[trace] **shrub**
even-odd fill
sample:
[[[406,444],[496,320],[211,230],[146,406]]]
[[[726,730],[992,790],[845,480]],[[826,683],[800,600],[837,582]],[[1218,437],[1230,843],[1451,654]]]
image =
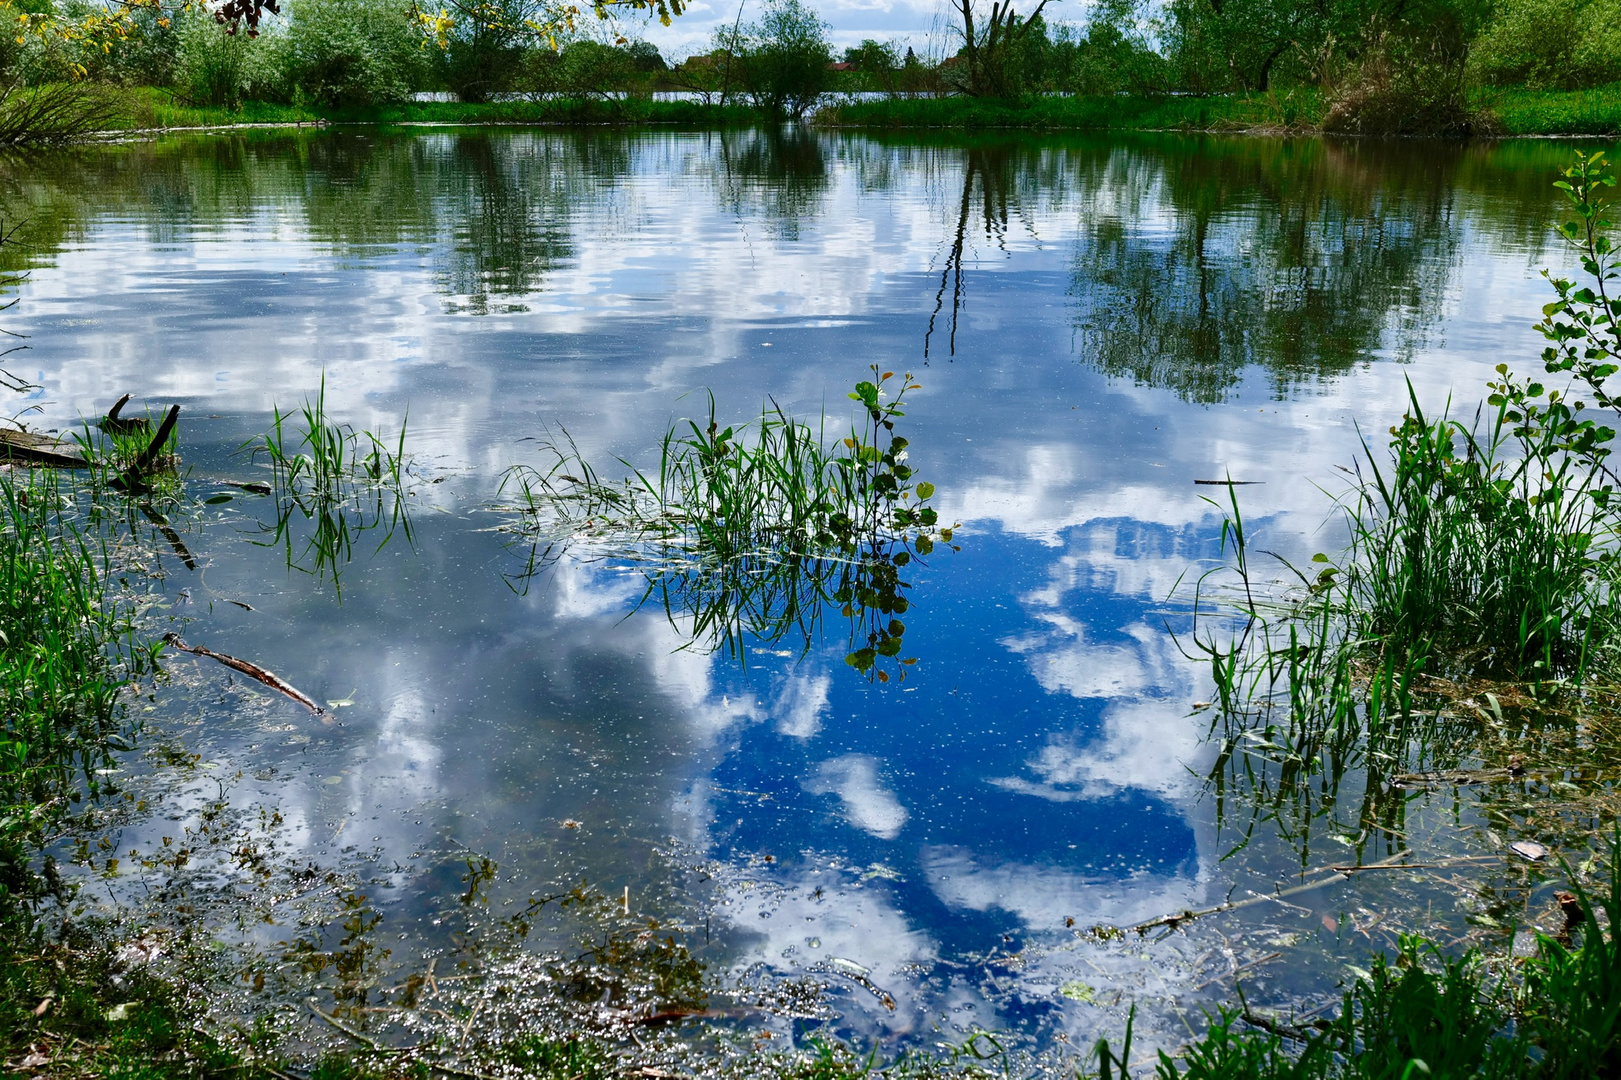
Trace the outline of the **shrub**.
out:
[[[123,114],[110,93],[93,84],[74,82],[35,87],[0,86],[0,146],[14,146],[67,143],[114,126]],[[9,376],[0,371],[0,384],[12,389]]]
[[[1464,51],[1436,40],[1424,41],[1380,33],[1364,48],[1357,62],[1339,67],[1326,63],[1320,75],[1328,108],[1322,126],[1325,131],[1364,135],[1418,135],[1458,137],[1489,132],[1493,125],[1489,116],[1475,111],[1468,101]]]
[[[362,107],[404,99],[421,79],[423,48],[403,9],[384,0],[302,0],[294,8],[282,46],[282,77],[286,88],[306,100],[336,107]]]
[[[251,40],[246,34],[229,35],[205,12],[197,11],[182,18],[177,34],[178,54],[175,65],[175,82],[180,93],[193,104],[238,108],[244,100],[274,96],[279,92],[280,74],[277,53],[280,42],[268,36]]]
[[[1470,60],[1471,74],[1486,85],[1569,89],[1603,84],[1621,79],[1621,0],[1500,0],[1491,23],[1474,43]]]
[[[797,0],[769,0],[761,20],[748,28],[744,41],[741,71],[747,91],[756,106],[774,116],[802,117],[830,85],[832,54],[827,38],[828,27],[815,12]]]

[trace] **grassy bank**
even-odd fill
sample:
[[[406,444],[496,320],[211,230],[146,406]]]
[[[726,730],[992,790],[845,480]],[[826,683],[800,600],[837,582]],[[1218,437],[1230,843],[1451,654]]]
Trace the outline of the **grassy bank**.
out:
[[[1491,110],[1497,118],[1504,133],[1513,135],[1605,135],[1621,133],[1621,83],[1576,91],[1546,91],[1508,90],[1480,96],[1479,104]]]
[[[1310,88],[1278,93],[1204,96],[1138,95],[1059,96],[1012,100],[965,98],[901,98],[834,104],[816,114],[817,127],[876,130],[1049,131],[1159,130],[1312,132],[1322,123],[1325,108],[1321,95]],[[137,88],[126,92],[114,130],[205,127],[251,124],[497,124],[663,126],[697,129],[754,125],[767,120],[761,112],[745,104],[720,105],[649,99],[566,98],[482,103],[410,102],[361,108],[345,108],[249,101],[236,108],[190,105],[161,89]],[[1576,91],[1493,90],[1476,92],[1473,105],[1494,117],[1493,127],[1504,136],[1569,135],[1609,135],[1621,133],[1621,84]]]
[[[1038,98],[1012,101],[958,97],[879,100],[838,105],[820,111],[816,121],[821,126],[897,130],[907,129],[1016,130],[1242,130],[1310,126],[1320,120],[1321,102],[1315,92],[1301,91],[1279,96],[1229,96],[1111,95]]]
[[[705,105],[697,102],[636,98],[613,100],[599,98],[496,102],[480,104],[453,102],[411,102],[363,108],[342,108],[249,101],[236,108],[190,105],[159,89],[139,88],[130,91],[118,129],[188,128],[244,124],[355,123],[378,124],[484,124],[649,125],[702,128],[750,125],[759,121],[758,113],[744,106]]]
[[[965,98],[899,99],[844,104],[821,111],[817,122],[823,126],[890,130],[923,129],[1056,131],[1061,130],[1151,130],[1312,131],[1323,121],[1324,107],[1321,95],[1310,89],[1260,95],[1175,96],[1115,95],[1035,98],[1021,102]],[[1607,135],[1621,132],[1621,84],[1578,91],[1542,91],[1520,90],[1477,92],[1472,104],[1496,117],[1495,127],[1502,135]]]

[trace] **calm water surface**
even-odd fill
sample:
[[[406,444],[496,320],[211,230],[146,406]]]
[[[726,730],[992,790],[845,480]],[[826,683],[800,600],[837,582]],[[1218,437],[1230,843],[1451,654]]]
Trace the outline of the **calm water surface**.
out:
[[[33,424],[65,428],[128,391],[154,408],[177,401],[194,494],[261,473],[233,450],[325,382],[333,418],[394,433],[409,412],[414,543],[361,544],[336,589],[263,546],[253,499],[210,506],[185,527],[197,570],[167,557],[163,599],[192,642],[255,660],[320,699],[349,701],[331,728],[185,657],[171,662],[190,690],[160,692],[148,718],[182,725],[233,806],[279,808],[285,857],[327,865],[364,859],[396,964],[453,947],[435,914],[466,868],[424,852],[486,853],[500,866],[492,904],[584,880],[652,915],[681,911],[713,979],[815,976],[827,982],[833,1031],[896,1046],[986,1029],[1022,1032],[1038,1050],[1118,1032],[1132,1003],[1146,1043],[1174,1045],[1242,979],[1251,1002],[1282,1005],[1329,989],[1417,911],[1445,940],[1468,931],[1499,859],[1470,881],[1376,874],[1147,938],[1103,940],[1081,933],[1272,890],[1314,868],[1412,850],[1421,859],[1498,849],[1473,793],[1416,793],[1394,832],[1368,828],[1349,797],[1315,823],[1267,819],[1209,789],[1208,678],[1170,636],[1186,619],[1166,598],[1217,554],[1221,515],[1195,480],[1235,478],[1259,545],[1296,559],[1337,544],[1330,504],[1360,439],[1399,419],[1410,379],[1425,402],[1472,407],[1496,362],[1534,369],[1543,267],[1564,259],[1546,240],[1563,145],[1444,146],[1165,136],[925,143],[799,133],[369,132],[359,129],[300,135],[208,136],[85,150],[0,163],[0,197],[33,269],[9,326],[31,336],[12,368],[39,383]],[[541,460],[536,439],[563,426],[593,460],[648,462],[668,422],[703,410],[706,387],[740,420],[771,398],[801,416],[847,417],[846,391],[871,363],[917,376],[904,434],[960,544],[915,568],[906,650],[920,659],[904,684],[874,684],[846,665],[837,615],[820,641],[751,643],[745,663],[690,642],[690,619],[637,605],[645,585],[633,566],[566,556],[525,577],[525,552],[496,527],[503,470]],[[120,846],[150,849],[202,796],[122,831]],[[777,1034],[800,1039],[815,1025],[768,1018]],[[128,871],[108,896],[137,894]]]

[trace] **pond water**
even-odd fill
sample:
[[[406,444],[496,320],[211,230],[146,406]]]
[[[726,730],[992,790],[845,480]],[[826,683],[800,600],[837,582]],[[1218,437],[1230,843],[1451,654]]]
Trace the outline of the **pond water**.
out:
[[[1187,583],[1218,556],[1226,488],[1195,483],[1232,478],[1258,546],[1299,561],[1340,542],[1330,505],[1360,447],[1402,416],[1409,379],[1424,403],[1471,412],[1495,363],[1536,368],[1542,266],[1571,262],[1548,238],[1565,144],[1442,145],[1161,135],[920,141],[798,131],[588,132],[353,129],[197,136],[0,161],[0,198],[32,271],[7,327],[30,337],[10,368],[38,383],[29,424],[64,430],[128,392],[154,409],[178,402],[190,493],[235,495],[178,519],[194,570],[146,529],[164,568],[159,597],[191,643],[252,660],[334,707],[334,726],[206,661],[172,653],[174,679],[141,708],[152,732],[203,756],[154,814],[130,818],[111,850],[156,850],[210,799],[279,812],[278,851],[290,863],[358,867],[397,971],[463,947],[445,918],[476,854],[493,859],[492,911],[584,881],[638,915],[674,919],[717,984],[811,977],[825,984],[818,1018],[752,1014],[740,1026],[791,1042],[823,1029],[895,1050],[992,1030],[1051,1054],[1121,1031],[1134,1005],[1140,1046],[1175,1046],[1241,983],[1252,1005],[1311,1001],[1415,924],[1449,942],[1539,915],[1550,890],[1501,848],[1516,837],[1481,787],[1410,792],[1395,820],[1365,821],[1355,779],[1304,818],[1213,788],[1207,670],[1180,652]],[[848,417],[847,390],[872,364],[916,376],[902,431],[956,542],[912,567],[905,682],[877,683],[843,662],[849,644],[836,612],[813,641],[749,641],[740,658],[693,640],[691,614],[640,603],[646,583],[637,565],[574,553],[533,566],[497,509],[507,467],[541,463],[539,440],[565,429],[595,462],[651,463],[667,424],[708,407],[745,420],[769,398],[800,417]],[[265,538],[261,503],[220,481],[263,479],[263,466],[235,451],[321,387],[332,419],[394,435],[407,415],[412,537],[362,537],[338,581],[297,568]],[[1375,873],[1147,935],[1090,933],[1273,891],[1328,867],[1406,852],[1419,864],[1482,855],[1429,873]],[[104,890],[107,904],[136,904],[153,879],[129,859]],[[150,757],[130,756],[132,777],[160,770]]]

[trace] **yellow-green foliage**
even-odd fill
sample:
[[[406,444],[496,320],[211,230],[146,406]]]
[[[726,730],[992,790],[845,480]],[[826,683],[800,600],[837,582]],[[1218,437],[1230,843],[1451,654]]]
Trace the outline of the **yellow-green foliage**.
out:
[[[1597,86],[1621,79],[1621,0],[1500,0],[1493,19],[1471,48],[1470,65],[1475,78],[1489,85],[1560,89]]]

